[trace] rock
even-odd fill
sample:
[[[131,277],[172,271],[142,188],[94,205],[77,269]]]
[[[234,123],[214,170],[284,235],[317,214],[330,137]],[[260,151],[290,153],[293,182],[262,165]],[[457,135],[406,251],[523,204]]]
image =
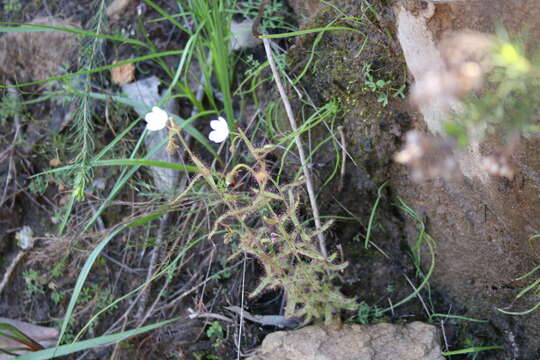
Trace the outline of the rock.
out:
[[[437,330],[434,326],[429,325],[419,322],[413,322],[406,325],[400,325],[384,323],[373,325],[346,324],[340,329],[336,329],[326,326],[310,326],[294,331],[279,331],[266,336],[257,354],[248,359],[253,360],[392,360],[443,360],[441,353]]]
[[[132,0],[113,0],[106,10],[107,16],[112,17],[118,17],[124,13],[129,5],[132,3]]]

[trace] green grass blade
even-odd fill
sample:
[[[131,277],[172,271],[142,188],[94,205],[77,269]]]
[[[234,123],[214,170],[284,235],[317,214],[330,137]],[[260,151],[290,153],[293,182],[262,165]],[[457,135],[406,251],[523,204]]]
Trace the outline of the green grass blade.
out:
[[[520,298],[531,290],[535,288],[540,287],[540,279],[537,279],[519,292],[517,296],[516,294],[516,299]]]
[[[183,71],[186,64],[186,60],[188,59],[188,55],[192,52],[191,48],[192,48],[198,38],[200,30],[200,26],[195,33],[189,39],[185,46],[175,74],[172,80],[163,97],[162,102],[164,103],[168,100],[171,93],[173,89],[176,85]]]
[[[493,350],[497,350],[504,349],[504,347],[502,346],[483,346],[479,347],[473,347],[462,349],[451,351],[446,352],[442,352],[442,356],[447,356],[465,354],[478,352],[482,351]]]
[[[382,310],[377,310],[377,314],[381,315],[386,312],[391,311],[399,306],[400,306],[419,294],[422,289],[427,285],[435,268],[435,253],[433,241],[430,237],[426,237],[426,243],[429,249],[431,257],[431,262],[430,267],[428,271],[420,285],[409,295],[398,302],[389,307]]]
[[[100,337],[82,341],[76,343],[59,346],[57,347],[30,353],[17,357],[17,360],[43,360],[50,359],[54,357],[62,356],[89,349],[105,345],[113,344],[126,339],[158,328],[178,320],[180,318],[176,318],[145,326],[140,328]]]
[[[115,67],[131,63],[139,62],[140,61],[149,60],[161,57],[181,54],[183,50],[175,50],[173,51],[168,51],[151,54],[131,59],[119,61],[113,64],[106,65],[95,68],[89,70],[79,71],[67,74],[55,76],[45,79],[36,81],[18,84],[6,86],[0,84],[0,89],[15,88],[36,85],[44,83],[51,81],[60,80],[65,80],[73,78],[81,75],[85,75],[99,72],[111,69]]]
[[[153,275],[149,280],[144,282],[140,285],[119,298],[115,299],[112,303],[107,305],[92,317],[79,332],[74,339],[77,339],[98,319],[100,315],[106,312],[120,302],[126,299],[145,287],[151,282],[165,274],[168,274],[176,265],[181,258],[193,247],[202,241],[207,239],[208,235],[206,234],[195,239],[186,244],[175,258],[165,267],[158,273]],[[128,227],[141,225],[149,222],[163,215],[165,211],[161,211],[141,218],[130,223]],[[227,271],[225,268],[216,274]],[[220,231],[215,234],[224,233],[224,231]]]
[[[94,263],[101,252],[110,241],[118,234],[128,227],[126,223],[114,230],[92,251],[80,272],[75,286],[73,290],[71,298],[65,313],[59,336],[58,345],[60,343],[65,333],[72,316],[74,309],[79,297],[86,279]]]
[[[498,308],[496,309],[502,313],[509,315],[518,315],[516,316],[526,315],[533,312],[540,307],[540,301],[538,301],[535,305],[527,310],[520,312],[514,312],[508,311]]]
[[[83,36],[103,39],[126,43],[143,47],[148,47],[145,43],[138,40],[121,37],[90,32],[81,29],[37,24],[20,23],[6,22],[0,22],[0,33],[5,32],[32,32],[55,31],[61,31]],[[6,25],[12,25],[10,26],[4,26]]]
[[[155,160],[143,159],[111,159],[109,160],[99,160],[91,162],[91,166],[101,167],[106,166],[152,166],[171,169],[181,171],[193,172],[197,172],[199,170],[194,166]]]
[[[468,321],[482,323],[487,323],[488,321],[489,320],[484,320],[476,319],[458,315],[444,314],[435,313],[430,316],[430,320],[435,317],[437,317],[451,319],[463,320]]]
[[[518,280],[522,280],[528,277],[537,271],[540,270],[540,265],[539,265],[527,273],[515,279]]]
[[[164,10],[152,1],[150,0],[145,0],[143,1],[155,10],[161,15],[168,20],[173,24],[179,28],[181,30],[191,35],[191,31],[178,22],[175,18],[169,14]]]
[[[364,248],[368,249],[369,242],[371,235],[374,220],[377,209],[382,196],[382,191],[388,182],[389,181],[385,181],[379,188],[377,192],[377,197],[375,202],[372,208],[369,219],[364,244]]]
[[[94,223],[105,209],[107,208],[111,201],[112,201],[135,172],[139,169],[140,165],[135,165],[130,169],[124,169],[119,176],[118,179],[107,197],[93,215],[88,221],[82,230],[82,233],[86,232]],[[139,139],[132,153],[131,158],[134,158],[135,154],[137,154],[140,147],[142,146],[143,140],[146,134],[146,129]],[[167,139],[163,139],[163,141],[154,149],[147,154],[146,159],[150,158],[166,143]]]
[[[365,36],[364,33],[356,29],[350,27],[338,26],[329,26],[325,27],[321,27],[302,30],[292,32],[276,34],[264,35],[258,37],[264,40],[264,38],[269,39],[276,39],[297,36],[304,35],[313,33],[330,31],[339,30],[346,30],[355,32]]]

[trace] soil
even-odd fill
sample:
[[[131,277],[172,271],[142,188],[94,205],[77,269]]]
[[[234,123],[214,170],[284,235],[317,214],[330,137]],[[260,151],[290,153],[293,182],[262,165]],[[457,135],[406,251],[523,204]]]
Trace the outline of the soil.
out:
[[[350,264],[341,275],[342,292],[370,306],[364,317],[352,312],[342,314],[343,321],[408,323],[417,320],[440,324],[446,345],[453,350],[474,346],[503,345],[506,350],[479,352],[474,359],[507,359],[536,360],[540,354],[540,311],[520,318],[500,314],[494,307],[507,307],[524,284],[513,279],[531,269],[538,258],[529,250],[527,240],[533,230],[540,231],[538,190],[540,165],[537,140],[524,140],[514,159],[526,170],[513,181],[493,180],[488,184],[466,178],[451,184],[439,179],[422,184],[411,181],[408,171],[392,161],[392,155],[402,147],[405,132],[412,128],[428,131],[421,115],[399,94],[405,94],[412,81],[397,39],[392,2],[378,1],[369,2],[375,11],[366,13],[364,1],[340,0],[332,2],[337,8],[319,6],[317,1],[290,4],[299,13],[297,20],[303,28],[326,26],[338,16],[337,9],[351,18],[357,17],[363,21],[344,20],[333,25],[358,28],[364,35],[350,31],[325,32],[316,48],[317,56],[300,84],[318,106],[336,100],[341,110],[336,120],[344,129],[348,157],[344,179],[337,177],[323,188],[336,153],[330,144],[318,151],[313,161],[322,213],[347,217],[334,225],[329,234],[329,251]],[[29,225],[39,237],[37,247],[20,263],[0,297],[0,316],[58,328],[79,272],[90,251],[123,219],[153,209],[147,198],[136,191],[137,181],[120,193],[93,233],[80,234],[80,229],[112,187],[118,171],[99,169],[92,175],[104,185],[96,184],[89,200],[75,207],[75,216],[63,236],[57,236],[58,211],[65,203],[70,190],[61,179],[52,179],[44,193],[31,192],[29,177],[48,168],[56,147],[69,132],[69,125],[57,126],[53,135],[39,134],[28,149],[17,146],[8,152],[16,170],[9,169],[9,160],[0,162],[0,178],[6,179],[10,170],[13,176],[7,199],[0,207],[0,265],[2,270],[17,251],[15,233],[22,225]],[[262,269],[257,261],[248,257],[227,263],[232,251],[220,238],[196,244],[173,275],[166,295],[146,324],[179,316],[185,319],[127,341],[116,348],[109,346],[66,358],[91,359],[110,358],[114,350],[117,359],[194,359],[205,354],[222,359],[235,359],[239,320],[224,307],[246,302],[246,310],[259,315],[274,315],[283,310],[283,290],[269,291],[251,300],[242,295],[256,288]],[[145,234],[129,231],[108,244],[87,281],[87,298],[76,310],[76,321],[69,328],[80,329],[102,305],[138,286],[145,277],[149,259]],[[492,18],[502,11],[518,15],[508,18],[508,28],[515,29],[532,14],[538,14],[538,4],[531,0],[516,8],[500,0],[486,13],[478,0],[463,5],[439,5],[430,25],[438,37],[445,29],[467,27],[485,31],[492,28]],[[94,1],[43,1],[21,0],[21,12],[0,14],[5,21],[28,22],[38,16],[53,16],[86,26],[94,14]],[[434,275],[420,293],[396,308],[392,305],[409,296],[421,284],[431,265],[429,251],[422,252],[422,267],[415,266],[412,250],[419,235],[419,223],[410,219],[399,205],[398,196],[414,209],[437,244]],[[146,31],[160,51],[177,50],[187,39],[168,22],[149,22],[161,15],[147,7],[144,14]],[[125,320],[130,319],[125,328],[134,328],[136,322],[129,301],[124,301],[97,322],[85,336],[90,337],[121,330]],[[95,103],[96,131],[102,147],[129,123],[133,113],[112,110],[109,124],[104,119],[106,105]],[[318,34],[299,36],[290,46],[287,59],[293,75],[301,73]],[[258,346],[266,334],[279,329],[245,321],[242,329],[241,346],[246,353]],[[189,207],[183,203],[170,219],[164,237],[183,246],[189,241],[182,233]],[[108,24],[110,31],[136,31],[137,9],[134,1],[120,18]],[[141,55],[129,46],[105,42],[102,48],[106,64],[118,59]],[[191,310],[233,320],[220,322],[224,337],[209,336],[208,330],[214,318],[187,319]],[[446,319],[444,323],[429,317],[430,313],[461,315],[490,320],[485,324]],[[47,112],[58,108],[52,103],[26,107],[27,119],[45,119]],[[10,146],[14,131],[12,124],[0,121],[0,154]],[[371,229],[369,248],[363,245],[378,192],[381,196]],[[141,74],[164,75],[161,69],[149,62],[140,65]],[[367,86],[370,76],[387,84],[379,91]],[[150,289],[150,305],[166,280],[160,280]],[[327,130],[315,128],[310,135],[314,141],[328,135]],[[40,87],[22,95],[25,100],[35,99],[44,88]],[[525,309],[538,300],[530,297],[515,305]],[[468,24],[464,14],[477,14],[481,20]],[[30,282],[25,271],[35,269],[40,276]],[[99,86],[111,86],[106,77],[94,77]],[[155,1],[160,6],[172,10],[170,1]],[[160,256],[174,255],[171,245]],[[412,0],[403,2],[409,7],[420,6]],[[62,295],[56,302],[51,299],[53,292]],[[261,49],[252,50],[255,57],[261,57]],[[486,154],[495,147],[484,143]],[[179,102],[187,114],[192,109]],[[63,161],[75,156],[73,149]],[[538,33],[538,23],[529,29]],[[175,64],[172,56],[165,61]],[[25,123],[29,135],[32,127]]]

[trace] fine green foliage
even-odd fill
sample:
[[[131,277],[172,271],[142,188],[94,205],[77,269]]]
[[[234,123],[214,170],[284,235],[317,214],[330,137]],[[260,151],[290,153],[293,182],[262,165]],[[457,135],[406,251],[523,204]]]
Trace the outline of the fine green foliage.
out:
[[[78,104],[74,117],[72,129],[74,136],[73,150],[77,154],[73,162],[78,165],[75,172],[71,174],[73,178],[73,189],[71,198],[60,226],[59,233],[62,233],[72,212],[72,208],[76,201],[82,201],[85,196],[85,190],[92,177],[92,169],[89,163],[93,155],[95,146],[95,139],[93,134],[95,133],[92,116],[92,99],[87,95],[91,88],[90,80],[88,77],[84,77],[79,80],[67,85],[66,89],[75,88],[80,88],[80,91],[73,93],[78,95]],[[91,69],[101,62],[103,39],[97,38],[84,38],[88,43],[82,47],[80,61],[82,69],[87,71]],[[91,22],[93,26],[98,34],[102,32],[104,27],[106,2],[102,0],[98,6],[96,14]]]
[[[266,6],[261,23],[261,27],[264,31],[262,32],[275,31],[293,31],[296,29],[286,21],[286,11],[284,3],[278,0],[271,0]],[[247,18],[252,19],[256,17],[260,6],[263,0],[245,0],[238,3],[238,13]]]
[[[28,270],[23,271],[22,275],[26,284],[25,296],[28,300],[33,298],[38,295],[45,293],[43,284],[40,283],[39,274],[36,270],[30,269],[26,269]]]
[[[21,104],[20,99],[12,94],[8,92],[0,99],[0,126],[4,126],[8,119],[17,116],[21,116],[23,110]]]
[[[376,79],[372,69],[372,64],[368,63],[364,63],[363,68],[363,73],[365,80],[365,86],[364,90],[371,92],[377,95],[377,102],[381,103],[383,106],[387,106],[389,101],[390,96],[394,97],[398,97],[405,98],[404,92],[406,85],[404,84],[398,88],[394,87],[392,80]]]

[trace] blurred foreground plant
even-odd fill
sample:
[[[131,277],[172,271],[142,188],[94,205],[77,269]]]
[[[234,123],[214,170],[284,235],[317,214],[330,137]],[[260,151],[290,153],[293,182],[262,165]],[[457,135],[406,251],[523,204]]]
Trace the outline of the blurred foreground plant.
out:
[[[471,96],[464,102],[464,113],[459,115],[459,121],[447,122],[446,131],[457,139],[460,145],[465,145],[475,129],[480,129],[480,135],[500,133],[509,140],[519,135],[526,135],[540,131],[540,126],[537,115],[540,108],[538,101],[540,94],[540,61],[534,62],[527,59],[525,52],[522,48],[503,37],[499,37],[493,40],[493,45],[489,54],[492,66],[491,70],[486,76],[486,85],[483,93]]]
[[[468,31],[453,33],[441,41],[439,48],[445,66],[435,71],[428,71],[417,80],[411,95],[412,101],[421,108],[434,108],[441,114],[434,118],[442,123],[444,139],[413,133],[407,134],[407,146],[394,158],[397,162],[409,165],[414,169],[417,179],[431,178],[441,176],[449,178],[456,174],[457,161],[453,155],[453,150],[469,147],[478,150],[480,143],[488,136],[496,146],[495,151],[481,159],[481,166],[488,174],[512,179],[516,170],[511,157],[516,151],[522,137],[528,137],[540,133],[540,125],[538,115],[540,111],[540,57],[529,56],[523,47],[511,40],[502,29],[497,36]]]

